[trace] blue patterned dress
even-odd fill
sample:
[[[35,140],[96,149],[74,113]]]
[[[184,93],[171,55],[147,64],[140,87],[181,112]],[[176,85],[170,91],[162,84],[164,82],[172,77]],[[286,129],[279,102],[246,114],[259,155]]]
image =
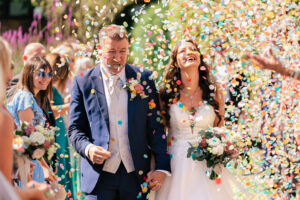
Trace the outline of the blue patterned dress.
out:
[[[15,122],[17,126],[20,126],[20,120],[18,114],[19,111],[21,111],[25,110],[31,107],[34,113],[33,123],[36,124],[40,124],[44,126],[45,124],[45,117],[42,110],[37,103],[32,93],[19,89],[13,97],[13,98],[7,105],[7,110],[12,114],[14,118],[14,122]],[[42,168],[39,163],[35,160],[31,160],[36,164],[33,174],[33,180],[34,180],[41,183],[45,181],[43,172]]]

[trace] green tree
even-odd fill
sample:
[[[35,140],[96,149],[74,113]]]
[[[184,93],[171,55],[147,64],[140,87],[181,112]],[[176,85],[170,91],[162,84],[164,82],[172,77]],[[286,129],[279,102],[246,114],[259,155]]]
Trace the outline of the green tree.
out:
[[[152,70],[158,75],[162,75],[164,69],[169,60],[170,48],[169,49],[170,40],[169,33],[167,29],[166,22],[167,24],[166,15],[168,11],[168,5],[157,2],[159,3],[153,4],[143,11],[143,9],[139,10],[133,18],[135,22],[134,27],[130,34],[130,46],[131,52],[129,62],[139,66],[143,66]]]

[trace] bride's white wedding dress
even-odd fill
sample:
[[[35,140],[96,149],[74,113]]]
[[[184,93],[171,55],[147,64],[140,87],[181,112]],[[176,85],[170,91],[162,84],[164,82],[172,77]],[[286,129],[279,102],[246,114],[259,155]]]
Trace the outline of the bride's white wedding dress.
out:
[[[168,148],[169,153],[171,154],[171,176],[166,176],[161,189],[156,192],[155,200],[228,200],[233,200],[232,183],[233,177],[227,169],[223,169],[222,175],[222,183],[218,185],[207,176],[206,160],[201,162],[192,160],[192,158],[187,158],[187,151],[190,146],[188,142],[193,143],[199,140],[198,132],[202,129],[204,130],[213,125],[216,115],[212,106],[203,104],[198,108],[194,116],[195,123],[193,133],[191,130],[189,117],[190,115],[188,111],[182,109],[182,104],[178,102],[170,106],[170,128],[168,134],[168,141],[172,140],[171,144]]]

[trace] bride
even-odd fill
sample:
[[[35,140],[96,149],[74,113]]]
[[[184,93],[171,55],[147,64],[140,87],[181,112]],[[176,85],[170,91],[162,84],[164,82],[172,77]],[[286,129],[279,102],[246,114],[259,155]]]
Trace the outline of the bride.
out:
[[[233,193],[229,181],[230,174],[226,169],[222,169],[221,164],[214,169],[221,173],[221,183],[216,183],[208,178],[208,171],[205,161],[195,161],[187,157],[187,151],[189,147],[189,143],[197,142],[199,137],[198,132],[201,130],[205,130],[209,127],[224,125],[224,97],[220,86],[213,83],[212,77],[209,72],[209,66],[205,63],[198,47],[192,40],[188,40],[179,42],[172,51],[170,64],[165,75],[164,87],[160,89],[160,98],[166,127],[168,127],[168,148],[171,158],[171,167],[172,175],[166,177],[162,184],[161,189],[157,191],[155,200],[204,200],[233,199]]]

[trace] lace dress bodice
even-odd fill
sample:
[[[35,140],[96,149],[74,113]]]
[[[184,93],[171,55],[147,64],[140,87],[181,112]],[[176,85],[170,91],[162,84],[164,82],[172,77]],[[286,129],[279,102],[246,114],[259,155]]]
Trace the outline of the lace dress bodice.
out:
[[[194,129],[192,134],[192,129],[190,125],[190,115],[191,115],[188,111],[184,109],[183,105],[180,101],[170,106],[170,117],[171,115],[170,122],[169,137],[173,137],[179,140],[191,140],[195,139],[199,137],[198,132],[201,130],[205,130],[210,127],[212,127],[215,119],[216,115],[212,106],[208,104],[203,104],[199,106],[195,113],[194,118]]]

